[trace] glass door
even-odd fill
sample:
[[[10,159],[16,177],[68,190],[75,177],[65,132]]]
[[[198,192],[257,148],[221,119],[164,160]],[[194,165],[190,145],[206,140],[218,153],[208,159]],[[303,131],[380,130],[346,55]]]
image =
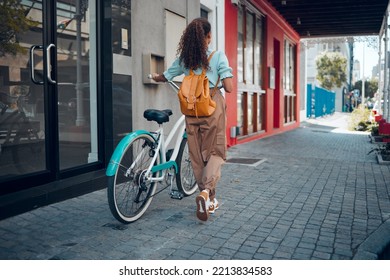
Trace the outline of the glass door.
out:
[[[45,114],[44,73],[44,67],[43,58],[45,50],[43,48],[43,7],[41,1],[25,1],[7,0],[0,3],[0,19],[1,23],[0,46],[0,180],[14,178],[18,176],[46,170],[46,162],[47,148],[45,144],[46,136]],[[34,65],[35,69],[32,76],[30,70]]]
[[[0,183],[14,181],[20,185],[25,181],[30,186],[60,178],[67,170],[77,170],[98,161],[97,138],[96,57],[96,6],[93,0],[6,0],[0,2],[0,24],[5,28],[0,28]]]
[[[59,166],[60,170],[65,170],[98,161],[97,146],[97,127],[96,68],[96,48],[95,44],[96,40],[96,9],[94,1],[82,0],[63,0],[57,2],[56,10],[57,20],[56,40],[57,62],[58,120],[59,158]]]

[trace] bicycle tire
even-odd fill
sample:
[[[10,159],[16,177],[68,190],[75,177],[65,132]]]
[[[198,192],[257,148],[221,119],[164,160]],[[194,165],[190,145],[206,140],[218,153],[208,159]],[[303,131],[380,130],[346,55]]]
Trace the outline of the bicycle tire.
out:
[[[149,167],[155,151],[156,143],[153,137],[147,134],[142,134],[135,137],[126,147],[119,161],[117,169],[114,176],[108,176],[108,189],[107,193],[110,210],[114,217],[119,221],[126,224],[136,221],[145,213],[151,202],[156,189],[156,182],[144,181],[143,172]],[[138,161],[130,171],[130,167],[134,162],[134,158]],[[158,155],[156,165],[161,159],[161,155]],[[155,177],[157,173],[153,173],[152,176]]]
[[[190,157],[188,149],[187,138],[183,138],[180,145],[178,155],[176,161],[178,167],[178,171],[176,174],[176,182],[178,190],[182,192],[184,196],[189,196],[196,192],[198,188],[191,163]]]

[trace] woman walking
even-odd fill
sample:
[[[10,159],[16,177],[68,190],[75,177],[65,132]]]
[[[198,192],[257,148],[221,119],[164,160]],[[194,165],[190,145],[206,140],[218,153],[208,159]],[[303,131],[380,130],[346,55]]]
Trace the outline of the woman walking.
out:
[[[168,69],[162,74],[152,74],[153,79],[158,82],[165,82],[174,78],[182,74],[188,75],[191,68],[197,74],[201,73],[203,68],[207,70],[206,75],[209,81],[211,94],[216,86],[218,88],[212,98],[216,103],[216,109],[212,115],[208,117],[194,117],[186,116],[186,130],[188,138],[189,151],[194,174],[199,187],[200,193],[196,198],[197,212],[197,217],[203,221],[207,221],[210,213],[214,213],[219,206],[219,203],[216,198],[216,186],[221,176],[221,168],[226,159],[226,109],[225,100],[221,89],[223,88],[225,92],[231,92],[233,87],[232,80],[232,69],[229,65],[226,55],[221,51],[213,52],[209,47],[211,40],[211,25],[205,18],[197,18],[192,21],[184,31],[178,46],[178,57]],[[208,58],[213,54],[210,60]]]

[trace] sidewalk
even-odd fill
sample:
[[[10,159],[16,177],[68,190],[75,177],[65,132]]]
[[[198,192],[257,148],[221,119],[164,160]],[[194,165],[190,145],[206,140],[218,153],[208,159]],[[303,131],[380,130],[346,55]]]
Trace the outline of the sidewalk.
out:
[[[0,222],[0,259],[203,259],[355,259],[377,259],[378,255],[390,242],[390,166],[378,165],[374,154],[366,155],[373,146],[365,133],[352,133],[345,130],[346,114],[337,113],[326,118],[302,122],[301,127],[296,130],[233,147],[229,151],[229,159],[235,163],[225,163],[218,189],[218,197],[221,204],[220,209],[205,223],[198,221],[195,215],[195,196],[178,200],[171,199],[166,191],[154,198],[151,206],[140,220],[128,225],[119,224],[112,216],[108,207],[105,190],[99,191],[38,209]],[[258,160],[245,165],[236,162],[246,162],[254,159]]]

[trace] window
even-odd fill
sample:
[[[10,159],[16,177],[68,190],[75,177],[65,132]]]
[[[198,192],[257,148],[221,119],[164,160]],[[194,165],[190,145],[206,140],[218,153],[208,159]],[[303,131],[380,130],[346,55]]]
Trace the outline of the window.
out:
[[[292,122],[296,120],[296,100],[295,79],[296,57],[296,46],[292,44],[289,40],[285,40],[284,45],[284,65],[283,78],[284,100],[284,123],[288,123]]]
[[[202,8],[200,10],[200,17],[207,19],[208,19],[208,14],[210,13],[206,10]]]
[[[242,8],[238,12],[238,44],[237,55],[238,53],[237,62],[237,76],[239,84],[244,82],[244,73],[243,69],[244,63],[244,29],[243,25],[244,19],[244,13]]]
[[[255,41],[254,48],[255,46],[254,53],[255,51],[254,58],[254,63],[256,67],[254,69],[254,80],[255,84],[261,86],[262,84],[262,73],[261,69],[262,61],[262,50],[263,26],[262,20],[258,18],[256,18],[256,28]]]
[[[240,5],[238,13],[238,38],[237,61],[238,97],[237,95],[238,110],[237,119],[240,135],[246,135],[258,132],[264,129],[264,106],[265,92],[262,88],[263,78],[262,64],[263,58],[263,40],[264,17],[256,10],[252,6],[246,5]]]

